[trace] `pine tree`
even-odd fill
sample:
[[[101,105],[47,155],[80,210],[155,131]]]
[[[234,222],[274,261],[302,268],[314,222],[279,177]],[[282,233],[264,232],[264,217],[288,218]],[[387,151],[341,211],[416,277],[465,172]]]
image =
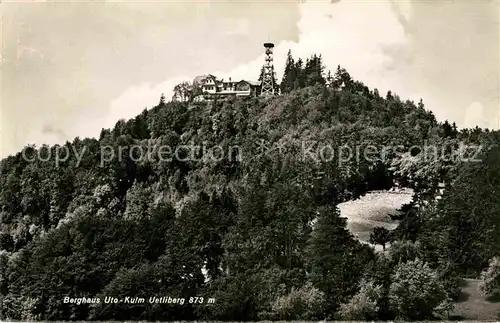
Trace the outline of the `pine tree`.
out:
[[[318,218],[314,226],[314,230],[309,241],[308,250],[308,262],[310,275],[310,279],[316,287],[327,295],[327,299],[329,310],[333,311],[337,310],[338,306],[347,300],[348,296],[354,294],[356,284],[362,273],[354,268],[359,268],[364,261],[359,252],[363,248],[353,237],[346,227],[347,223],[345,218],[340,217],[340,212],[337,207],[333,208],[328,206],[320,208]]]
[[[425,105],[424,106],[423,100],[421,97],[420,99],[417,106],[419,110],[420,108],[421,110],[424,109]]]
[[[322,59],[321,55],[314,54],[311,58],[307,60],[305,69],[306,79],[306,86],[313,86],[317,84],[325,84],[325,80],[323,76],[324,71],[324,67],[322,63]]]
[[[302,88],[305,87],[305,72],[303,66],[303,60],[299,58],[295,64],[296,81],[295,79],[293,88],[296,89]]]
[[[332,85],[333,81],[333,77],[330,70],[329,70],[327,74],[327,76],[325,80],[327,85],[330,86]]]
[[[323,76],[324,68],[321,55],[314,55],[307,59],[305,69],[304,67],[305,86],[312,86],[318,84],[325,84],[325,79]]]
[[[259,76],[258,81],[261,82],[262,82],[264,77],[265,68],[266,67],[262,66]]]
[[[273,68],[272,74],[273,82],[275,93],[279,93],[278,92],[280,88],[280,86],[278,82],[277,81],[277,76],[275,71]]]
[[[333,82],[333,86],[336,88],[340,88],[343,86],[349,89],[352,85],[353,81],[349,73],[343,68],[339,65],[338,66],[334,76]]]
[[[283,93],[287,93],[293,90],[295,82],[297,78],[297,74],[296,69],[295,62],[292,56],[291,51],[292,50],[288,50],[287,58],[284,72],[281,84],[281,92]]]

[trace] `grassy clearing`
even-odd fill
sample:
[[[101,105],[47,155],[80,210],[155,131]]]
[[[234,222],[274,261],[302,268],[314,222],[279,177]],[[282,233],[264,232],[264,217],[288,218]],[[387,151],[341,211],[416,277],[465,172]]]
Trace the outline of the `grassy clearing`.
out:
[[[403,205],[410,202],[412,199],[413,191],[409,189],[397,189],[399,190],[374,191],[367,194],[356,200],[346,202],[339,205],[342,216],[347,218],[347,227],[361,242],[369,243],[369,237],[373,227],[381,226],[391,230],[397,227],[397,222],[390,219],[389,214],[394,215],[398,213],[398,209]],[[382,246],[375,246],[375,250],[382,250]]]
[[[500,310],[500,298],[496,297],[487,297],[482,294],[479,289],[479,284],[480,280],[476,279],[464,279],[463,282],[464,283],[461,296],[459,300],[456,304],[455,310],[450,317],[450,319],[457,320],[466,320],[489,321],[498,321]]]
[[[368,243],[370,234],[375,226],[382,226],[388,229],[393,229],[397,226],[397,222],[390,219],[389,214],[397,214],[397,210],[403,205],[411,201],[413,192],[410,190],[397,190],[395,191],[377,191],[371,192],[356,200],[346,202],[339,205],[342,216],[347,218],[348,224],[348,228],[361,242]],[[449,319],[454,320],[491,321],[498,321],[500,312],[500,297],[486,297],[479,291],[479,279],[464,279],[462,293],[454,311],[450,315]],[[382,246],[375,246],[375,250],[382,251]]]

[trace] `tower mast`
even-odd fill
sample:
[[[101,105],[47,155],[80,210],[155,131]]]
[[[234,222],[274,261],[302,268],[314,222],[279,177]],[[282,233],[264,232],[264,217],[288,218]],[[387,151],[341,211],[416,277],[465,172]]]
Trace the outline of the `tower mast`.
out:
[[[274,44],[269,42],[264,43],[265,51],[265,56],[264,71],[261,86],[261,96],[271,96],[275,95],[274,72],[273,54]]]

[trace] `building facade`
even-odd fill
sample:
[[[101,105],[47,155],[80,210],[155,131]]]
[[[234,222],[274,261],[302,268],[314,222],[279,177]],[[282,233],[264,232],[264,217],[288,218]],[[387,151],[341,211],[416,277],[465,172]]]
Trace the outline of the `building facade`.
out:
[[[246,80],[234,81],[230,78],[227,82],[223,79],[220,80],[212,74],[203,76],[199,76],[194,79],[193,86],[201,88],[202,94],[195,97],[195,101],[200,101],[213,99],[215,97],[242,96],[257,96],[260,90],[261,82],[250,81]]]

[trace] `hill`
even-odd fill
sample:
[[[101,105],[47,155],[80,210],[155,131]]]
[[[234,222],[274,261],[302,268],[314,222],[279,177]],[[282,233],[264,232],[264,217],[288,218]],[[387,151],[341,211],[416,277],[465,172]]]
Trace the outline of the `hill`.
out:
[[[183,320],[330,319],[355,317],[359,319],[428,319],[457,287],[455,278],[467,270],[477,272],[497,250],[489,247],[481,256],[482,263],[476,269],[451,257],[462,249],[453,244],[453,235],[434,237],[431,232],[449,232],[459,227],[435,220],[434,209],[450,213],[457,193],[448,185],[440,205],[433,207],[439,183],[460,183],[460,192],[476,192],[476,201],[463,205],[465,211],[481,205],[495,206],[493,198],[476,187],[482,183],[477,168],[461,161],[426,161],[410,147],[423,147],[423,143],[446,148],[444,154],[449,157],[459,143],[481,143],[489,147],[498,142],[498,133],[477,129],[459,131],[448,123],[438,123],[422,103],[404,102],[390,92],[384,97],[351,79],[343,89],[321,83],[288,90],[281,97],[233,99],[208,102],[166,102],[162,97],[158,105],[130,120],[120,120],[113,129],[103,129],[99,139],[78,138],[61,146],[30,147],[1,161],[0,190],[0,243],[2,266],[1,298],[3,319],[44,320]],[[355,240],[337,206],[371,191],[392,188],[396,182],[415,191],[413,202],[403,207],[399,226],[395,229],[396,246],[388,257],[375,254],[372,248]],[[433,289],[418,296],[402,294],[396,287],[406,283],[409,270],[421,270],[422,282]],[[366,293],[364,282],[378,291],[373,296],[376,307],[356,313],[360,293]],[[148,301],[152,296],[184,299],[184,306]],[[417,312],[397,304],[417,302],[424,310]],[[496,172],[492,157],[486,165],[488,174]],[[482,241],[483,246],[494,246],[493,238]],[[462,167],[472,175],[459,179]],[[491,192],[499,183],[490,181],[487,190]],[[436,241],[449,241],[439,250]],[[127,297],[139,297],[139,301],[131,304]],[[116,297],[117,302],[106,303],[108,296]],[[491,155],[492,147],[481,154]]]

